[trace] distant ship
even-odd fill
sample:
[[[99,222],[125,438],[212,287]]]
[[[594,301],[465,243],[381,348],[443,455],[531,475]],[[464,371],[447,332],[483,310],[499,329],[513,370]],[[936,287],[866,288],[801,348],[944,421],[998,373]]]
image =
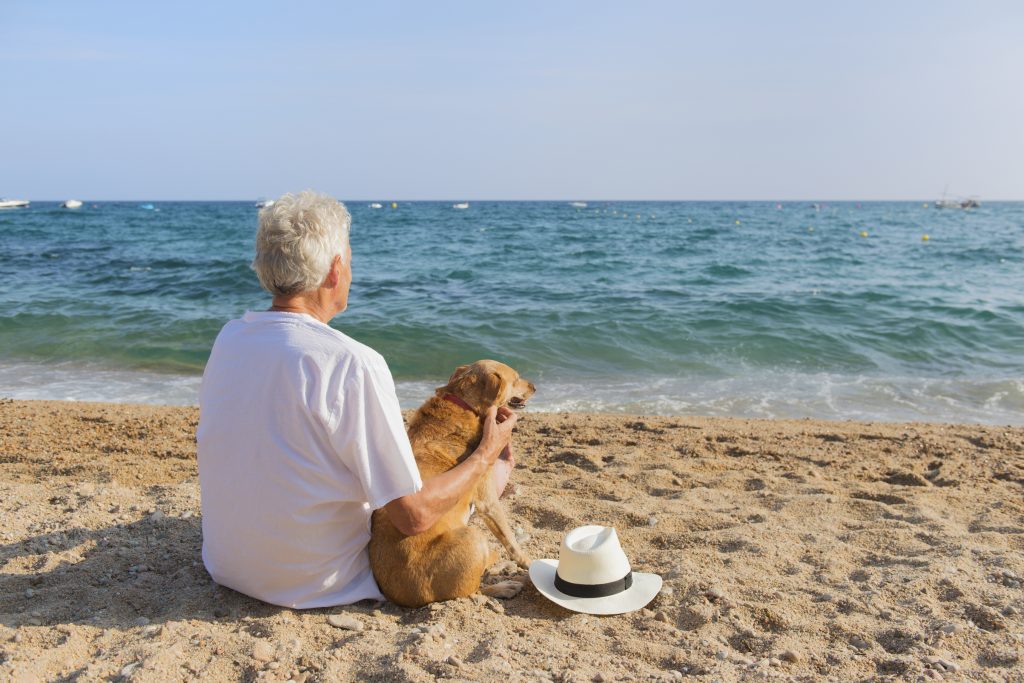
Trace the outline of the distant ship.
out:
[[[29,206],[30,202],[29,200],[18,200],[14,199],[0,198],[0,209],[25,208]]]
[[[84,204],[79,200],[74,199],[64,200],[60,205],[61,208],[71,209],[75,209],[79,208]]]
[[[588,206],[586,202],[578,201],[572,201],[574,202],[570,202],[570,206],[577,208],[585,208]]]
[[[961,199],[940,199],[935,202],[935,207],[940,209],[949,208],[968,209],[979,208],[981,204],[977,198],[971,197]]]
[[[383,208],[383,204],[376,202],[374,202],[369,205],[370,208],[375,209],[379,209]]]
[[[453,204],[453,208],[458,209],[468,209],[469,207],[469,203],[467,202],[463,202],[459,203]]]
[[[971,209],[980,207],[980,201],[975,197],[967,197],[955,199],[951,199],[947,197],[948,186],[944,191],[941,199],[935,201],[935,208],[942,209],[954,208],[959,209]]]
[[[254,206],[259,209],[269,208],[275,204],[275,200],[271,199],[258,199]]]

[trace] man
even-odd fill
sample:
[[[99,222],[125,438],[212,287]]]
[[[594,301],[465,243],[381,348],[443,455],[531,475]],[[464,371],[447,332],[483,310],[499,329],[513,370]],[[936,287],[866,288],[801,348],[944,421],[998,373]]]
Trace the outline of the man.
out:
[[[369,567],[367,551],[371,510],[385,506],[399,531],[412,536],[429,528],[464,495],[509,444],[517,416],[506,408],[487,414],[480,446],[469,458],[444,474],[422,483],[407,439],[392,378],[381,355],[326,324],[346,309],[352,277],[349,232],[351,217],[343,205],[329,197],[306,191],[297,195],[287,194],[260,213],[253,267],[263,287],[273,296],[270,308],[227,323],[218,336],[203,376],[197,437],[203,523],[203,560],[214,581],[267,602],[294,608],[314,608],[382,598]],[[496,479],[506,481],[512,461],[503,459]]]

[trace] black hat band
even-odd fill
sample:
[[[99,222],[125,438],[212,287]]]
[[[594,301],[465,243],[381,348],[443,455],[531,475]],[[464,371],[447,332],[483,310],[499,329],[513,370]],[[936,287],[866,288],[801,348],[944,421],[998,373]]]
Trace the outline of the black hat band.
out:
[[[566,581],[556,572],[554,583],[555,588],[564,594],[574,597],[587,598],[605,597],[618,594],[627,590],[632,586],[632,571],[630,570],[624,577],[618,580],[601,584],[582,584]]]

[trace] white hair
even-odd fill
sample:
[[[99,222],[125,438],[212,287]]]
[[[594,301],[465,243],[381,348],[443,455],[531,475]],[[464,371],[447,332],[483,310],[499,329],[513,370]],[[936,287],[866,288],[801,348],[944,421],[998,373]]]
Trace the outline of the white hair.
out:
[[[343,204],[328,196],[307,190],[297,194],[287,193],[259,213],[259,225],[256,237],[255,256],[252,265],[262,286],[273,295],[289,295],[317,289],[327,276],[333,259],[337,254],[345,262],[351,222],[351,215]]]

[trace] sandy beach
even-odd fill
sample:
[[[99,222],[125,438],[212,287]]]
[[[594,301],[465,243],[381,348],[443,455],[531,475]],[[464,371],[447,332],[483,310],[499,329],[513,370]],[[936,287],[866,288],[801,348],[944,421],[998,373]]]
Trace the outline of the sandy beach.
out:
[[[947,680],[1024,681],[1024,428],[963,425],[786,421],[525,413],[518,429],[515,492],[505,502],[531,557],[555,557],[563,531],[586,522],[615,525],[636,570],[661,573],[666,587],[647,609],[623,616],[595,617],[568,612],[548,602],[529,585],[510,601],[474,597],[412,610],[376,603],[301,612],[265,605],[212,583],[201,563],[200,509],[195,456],[196,408],[4,400],[0,413],[0,680],[101,680],[430,681],[439,678],[476,681],[760,680]]]

